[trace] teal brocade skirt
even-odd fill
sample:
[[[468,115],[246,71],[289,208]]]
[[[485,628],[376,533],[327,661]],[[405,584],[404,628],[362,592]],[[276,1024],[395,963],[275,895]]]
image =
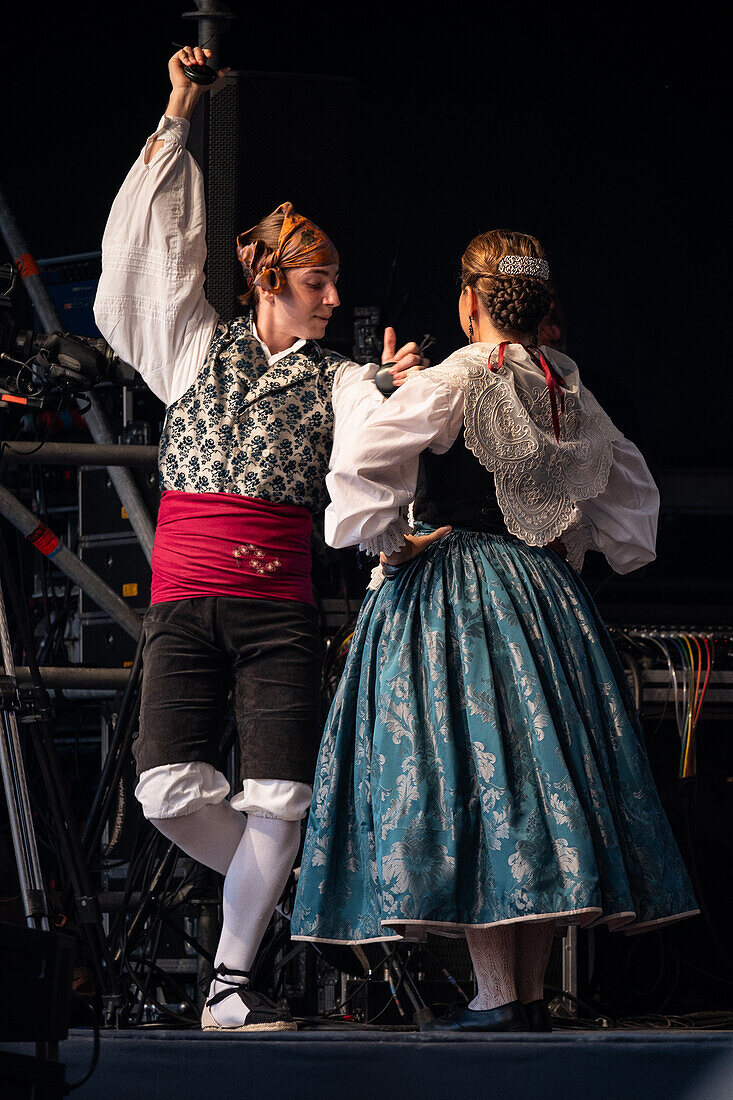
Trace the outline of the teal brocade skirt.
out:
[[[436,543],[365,598],[322,741],[291,929],[293,938],[352,944],[437,933],[462,936],[466,928],[553,917],[560,923],[605,924],[634,931],[698,912],[689,878],[658,797],[625,675],[607,630],[578,574],[551,550],[530,547],[511,537],[458,530]]]

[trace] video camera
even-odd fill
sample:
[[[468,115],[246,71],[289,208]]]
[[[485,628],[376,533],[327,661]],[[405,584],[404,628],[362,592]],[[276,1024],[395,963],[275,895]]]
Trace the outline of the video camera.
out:
[[[81,337],[59,332],[44,334],[16,327],[11,296],[17,278],[13,265],[7,264],[0,268],[0,404],[8,402],[39,408],[59,408],[75,395],[89,390],[102,381],[128,383],[134,380],[134,370],[119,360],[104,339]]]

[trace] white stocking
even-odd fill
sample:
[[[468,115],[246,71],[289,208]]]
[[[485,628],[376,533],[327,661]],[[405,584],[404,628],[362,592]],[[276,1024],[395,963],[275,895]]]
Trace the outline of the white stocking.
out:
[[[183,816],[150,819],[152,824],[164,835],[188,855],[225,876],[244,833],[246,822],[244,815],[230,806],[225,800],[215,803],[205,805],[193,813]]]
[[[515,925],[499,925],[488,929],[471,929],[467,931],[467,942],[478,986],[478,994],[468,1007],[474,1010],[487,1010],[517,1000],[517,993],[515,983]]]
[[[516,928],[516,973],[518,998],[525,1004],[543,998],[544,979],[554,936],[555,921],[531,921],[518,924]]]
[[[254,961],[258,948],[296,857],[300,840],[300,822],[249,815],[245,832],[232,859],[224,882],[223,899],[223,926],[214,966],[224,964],[229,970],[248,971]],[[224,1027],[242,1026],[249,1011],[235,993],[210,1008],[215,1020]],[[212,982],[209,996],[232,986],[216,980]]]

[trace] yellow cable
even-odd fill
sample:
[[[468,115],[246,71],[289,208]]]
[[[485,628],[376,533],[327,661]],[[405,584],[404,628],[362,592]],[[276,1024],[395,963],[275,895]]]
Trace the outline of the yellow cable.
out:
[[[694,658],[688,635],[682,635],[682,639],[686,646],[690,656],[690,691],[688,697],[688,711],[685,724],[685,747],[683,761],[682,778],[688,777],[688,767],[691,745],[691,735],[693,710],[692,701],[692,688],[694,677]]]

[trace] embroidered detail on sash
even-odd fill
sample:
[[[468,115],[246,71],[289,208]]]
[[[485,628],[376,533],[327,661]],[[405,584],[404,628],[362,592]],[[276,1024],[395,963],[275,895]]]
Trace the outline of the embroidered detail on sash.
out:
[[[265,575],[277,572],[282,566],[281,562],[275,555],[270,555],[263,549],[251,544],[242,544],[233,551],[233,555],[239,567],[248,569],[260,575]]]

